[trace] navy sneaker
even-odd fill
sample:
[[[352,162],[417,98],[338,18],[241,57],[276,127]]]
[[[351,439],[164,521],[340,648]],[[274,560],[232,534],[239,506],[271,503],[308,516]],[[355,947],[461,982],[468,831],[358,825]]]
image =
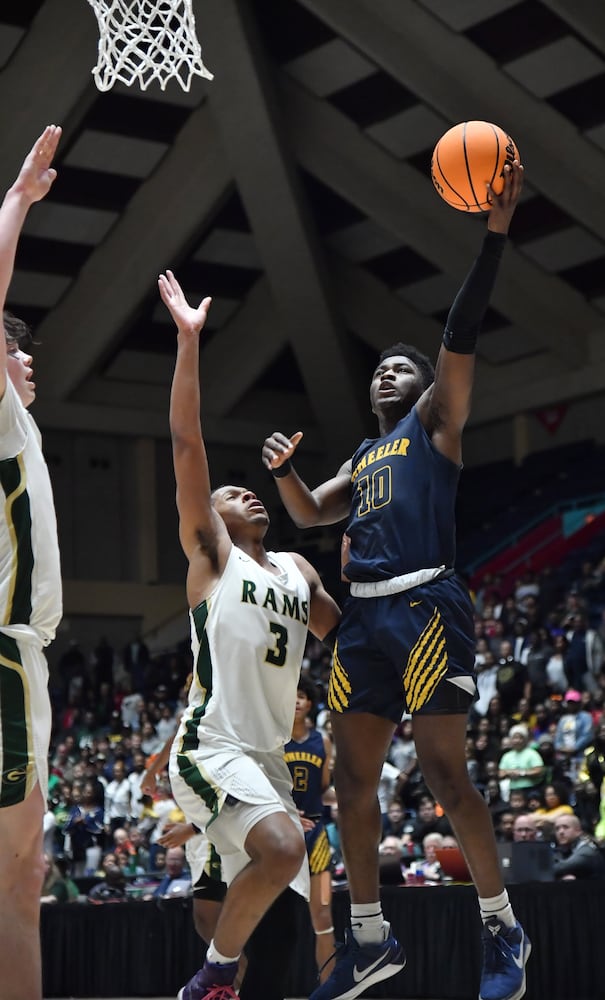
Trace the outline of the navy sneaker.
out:
[[[491,917],[484,925],[482,933],[483,953],[483,967],[480,985],[479,1000],[521,1000],[526,991],[525,965],[531,953],[531,944],[518,921],[513,928],[509,928],[495,917]]]
[[[388,936],[382,944],[359,945],[349,929],[345,929],[345,943],[337,945],[335,966],[329,978],[313,992],[309,1000],[352,1000],[360,995],[370,986],[394,975],[405,966],[406,958],[402,947],[391,933],[388,923]]]
[[[177,994],[177,1000],[230,1000],[237,999],[237,995],[234,991],[233,984],[238,968],[238,962],[220,965],[206,961],[203,966]]]

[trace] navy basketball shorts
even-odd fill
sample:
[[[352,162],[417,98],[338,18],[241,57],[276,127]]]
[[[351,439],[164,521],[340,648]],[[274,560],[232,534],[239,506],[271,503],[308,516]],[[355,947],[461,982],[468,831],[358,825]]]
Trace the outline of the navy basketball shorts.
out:
[[[392,595],[366,598],[349,597],[345,605],[336,643],[328,694],[328,707],[335,712],[367,712],[399,722],[403,714],[466,714],[473,698],[475,643],[472,606],[466,587],[453,575]]]
[[[312,829],[305,832],[305,841],[310,871],[311,875],[320,874],[330,868],[331,854],[330,846],[325,827],[322,821],[317,821]]]

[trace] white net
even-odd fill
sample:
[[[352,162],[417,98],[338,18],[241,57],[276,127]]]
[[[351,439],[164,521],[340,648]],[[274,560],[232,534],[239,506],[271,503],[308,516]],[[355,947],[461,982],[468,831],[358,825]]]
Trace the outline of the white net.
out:
[[[96,15],[100,34],[97,63],[92,72],[98,89],[106,92],[119,80],[130,87],[136,80],[143,91],[156,79],[164,91],[169,80],[175,78],[185,91],[189,91],[193,75],[198,75],[210,79],[214,78],[202,62],[200,45],[196,35],[195,20],[190,0],[88,0]]]

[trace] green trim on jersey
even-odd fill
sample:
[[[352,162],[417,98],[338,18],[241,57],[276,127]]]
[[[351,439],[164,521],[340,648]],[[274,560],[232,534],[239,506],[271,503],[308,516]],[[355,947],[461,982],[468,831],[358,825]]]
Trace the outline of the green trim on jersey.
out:
[[[212,815],[210,822],[219,814],[219,797],[214,786],[204,778],[196,764],[188,756],[199,748],[198,727],[212,694],[213,671],[211,654],[206,629],[210,604],[210,600],[204,600],[191,612],[200,646],[194,669],[194,683],[198,684],[204,694],[202,704],[196,707],[186,724],[186,728],[177,757],[178,768],[182,778],[187,784],[202,800]]]
[[[192,611],[192,615],[198,639],[200,646],[195,666],[195,671],[200,687],[207,692],[204,701],[204,706],[208,701],[212,692],[213,673],[211,656],[206,628],[210,608],[212,600],[208,599],[203,601]]]
[[[0,778],[0,808],[15,805],[24,801],[31,789],[31,764],[29,752],[30,736],[27,723],[29,716],[29,697],[26,679],[17,643],[13,638],[0,633],[0,711],[2,746],[2,772]]]
[[[199,740],[197,730],[201,718],[205,713],[206,707],[212,694],[212,682],[213,676],[211,655],[206,630],[206,623],[208,618],[209,602],[205,600],[191,612],[200,646],[194,667],[194,683],[197,683],[204,694],[202,702],[193,712],[191,717],[186,724],[186,730],[181,742],[179,752],[184,753],[197,750],[199,746]]]
[[[12,563],[9,596],[2,621],[6,624],[29,624],[32,611],[32,577],[34,562],[31,533],[32,526],[30,504],[25,470],[21,454],[15,458],[0,461],[0,485],[6,497],[5,506],[5,515],[12,547]]]
[[[210,878],[215,881],[219,882],[223,881],[221,858],[213,843],[209,842],[210,849],[208,858],[205,866],[205,870]]]
[[[185,753],[177,753],[177,763],[180,775],[193,792],[202,799],[207,809],[212,813],[212,817],[206,825],[207,826],[215,819],[219,812],[220,799],[216,789],[202,774],[196,763],[190,759],[189,755]],[[198,708],[194,714],[199,720],[203,710]]]

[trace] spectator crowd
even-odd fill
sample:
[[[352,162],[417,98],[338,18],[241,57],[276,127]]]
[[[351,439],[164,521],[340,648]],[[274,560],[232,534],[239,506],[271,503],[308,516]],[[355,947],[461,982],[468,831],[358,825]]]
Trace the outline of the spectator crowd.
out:
[[[475,594],[477,696],[467,719],[467,771],[478,790],[486,798],[499,842],[542,841],[551,845],[555,878],[605,878],[605,557],[599,562],[586,561],[574,577],[563,581],[550,570],[524,574],[507,593],[497,577],[485,576]],[[74,640],[59,660],[51,693],[54,715],[44,847],[46,875],[42,903],[87,899],[92,903],[119,902],[133,897],[148,899],[186,894],[192,889],[182,848],[162,844],[170,830],[186,820],[173,799],[166,770],[160,774],[154,796],[142,792],[146,772],[167,740],[175,733],[186,699],[187,681],[192,665],[188,642],[168,654],[153,657],[139,637],[118,654],[104,637],[88,655]],[[402,718],[383,768],[379,794],[384,825],[380,854],[384,881],[442,881],[445,877],[435,852],[457,845],[446,816],[426,786],[416,758],[411,718]],[[303,666],[318,691],[315,724],[331,738],[326,700],[331,658],[323,645],[310,637]],[[339,842],[337,804],[332,794],[325,807],[334,883],[345,878]]]

